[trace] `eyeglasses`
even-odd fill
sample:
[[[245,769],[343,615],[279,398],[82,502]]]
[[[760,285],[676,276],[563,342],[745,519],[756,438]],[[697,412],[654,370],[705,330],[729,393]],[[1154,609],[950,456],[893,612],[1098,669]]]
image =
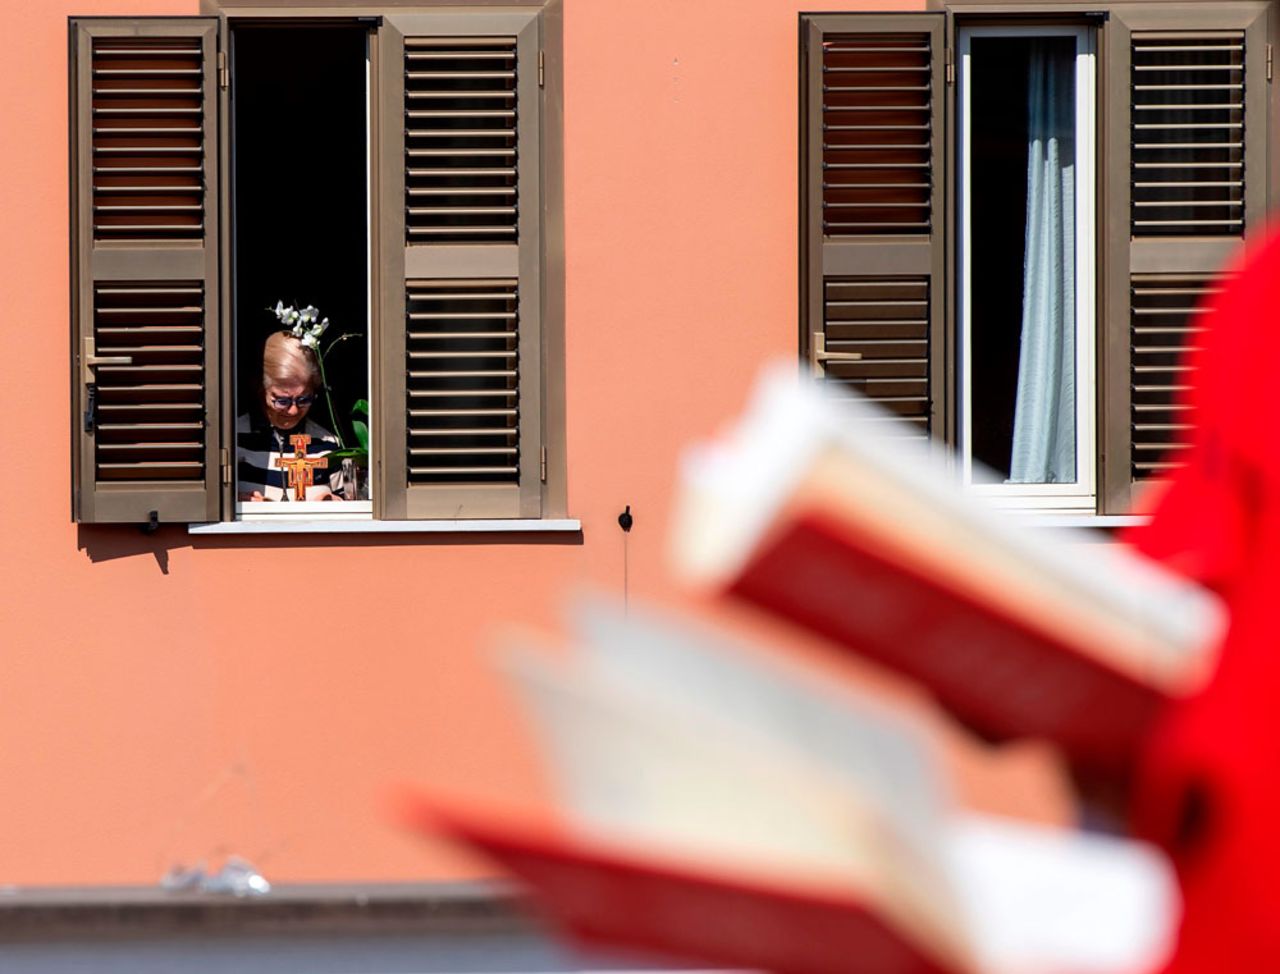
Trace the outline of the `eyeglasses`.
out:
[[[310,406],[318,397],[314,394],[306,394],[294,397],[284,396],[279,396],[271,397],[271,402],[276,408],[284,410],[296,405],[301,408]]]

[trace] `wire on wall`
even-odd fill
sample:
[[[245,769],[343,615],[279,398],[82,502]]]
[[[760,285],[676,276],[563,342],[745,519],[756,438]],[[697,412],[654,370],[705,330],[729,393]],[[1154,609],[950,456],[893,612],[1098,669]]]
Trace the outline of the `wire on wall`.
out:
[[[618,522],[623,532],[623,583],[624,605],[624,615],[629,613],[629,561],[628,540],[629,534],[634,522],[629,503],[618,517]]]

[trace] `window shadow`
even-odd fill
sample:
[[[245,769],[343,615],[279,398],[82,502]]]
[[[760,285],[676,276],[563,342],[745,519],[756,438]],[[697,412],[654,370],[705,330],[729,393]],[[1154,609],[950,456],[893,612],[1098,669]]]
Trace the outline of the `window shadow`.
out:
[[[145,533],[139,525],[77,525],[77,546],[94,564],[149,554],[153,556],[162,574],[170,574],[169,552],[185,548],[197,550],[228,549],[295,549],[484,546],[581,546],[584,542],[583,531],[567,532],[472,533],[468,532],[387,534],[383,533],[355,534],[189,535],[185,525],[161,525],[154,533]]]
[[[160,526],[153,532],[147,533],[138,525],[78,524],[77,529],[77,549],[84,552],[94,564],[148,554],[153,555],[162,575],[169,575],[169,552],[175,548],[193,547],[185,525]]]

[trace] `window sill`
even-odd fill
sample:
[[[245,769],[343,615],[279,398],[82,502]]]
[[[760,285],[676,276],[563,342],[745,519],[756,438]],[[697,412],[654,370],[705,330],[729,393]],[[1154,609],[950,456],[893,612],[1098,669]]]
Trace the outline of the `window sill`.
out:
[[[579,519],[510,519],[436,520],[409,521],[403,520],[345,520],[336,518],[324,520],[273,519],[263,520],[197,523],[188,525],[188,534],[198,535],[326,534],[527,534],[576,533],[583,530]]]
[[[0,888],[0,944],[28,941],[64,944],[71,940],[183,937],[211,938],[268,934],[279,937],[394,934],[499,936],[526,933],[538,929],[527,916],[522,895],[511,884],[497,879],[452,882],[401,884],[326,884],[274,885],[267,895],[241,898],[196,892],[166,892],[155,886]]]

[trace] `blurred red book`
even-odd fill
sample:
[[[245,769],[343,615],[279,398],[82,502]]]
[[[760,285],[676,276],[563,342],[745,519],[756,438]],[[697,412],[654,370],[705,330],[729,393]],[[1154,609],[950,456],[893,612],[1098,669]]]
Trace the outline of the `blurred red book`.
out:
[[[652,850],[576,837],[571,829],[531,825],[526,817],[423,797],[412,818],[428,834],[447,834],[471,844],[534,890],[549,917],[584,946],[634,950],[667,958],[677,964],[693,959],[736,967],[803,974],[845,974],[856,957],[856,969],[864,974],[939,974],[977,970],[956,947],[923,938],[921,943],[879,914],[866,898],[836,884],[790,884],[730,868],[701,868],[678,857],[665,860]]]
[[[1167,955],[1178,914],[1176,883],[1159,854],[1136,842],[972,814],[955,805],[933,742],[912,713],[703,626],[640,607],[581,599],[573,610],[567,647],[543,650],[534,636],[512,637],[501,659],[524,705],[558,800],[555,821],[520,808],[426,794],[411,800],[410,822],[424,831],[464,841],[528,884],[547,915],[582,942],[652,950],[701,963],[789,972],[1009,974],[1035,972],[1126,974],[1152,967]]]
[[[1097,772],[1126,767],[1165,701],[1195,693],[1211,674],[1226,617],[1214,596],[1100,536],[1080,529],[1036,527],[1032,518],[992,507],[984,498],[962,491],[940,451],[895,435],[894,420],[863,401],[835,403],[797,382],[793,371],[767,380],[745,418],[732,431],[687,456],[673,535],[676,570],[696,587],[744,600],[917,680],[958,718],[990,738],[1039,737],[1058,743],[1073,763]]]

